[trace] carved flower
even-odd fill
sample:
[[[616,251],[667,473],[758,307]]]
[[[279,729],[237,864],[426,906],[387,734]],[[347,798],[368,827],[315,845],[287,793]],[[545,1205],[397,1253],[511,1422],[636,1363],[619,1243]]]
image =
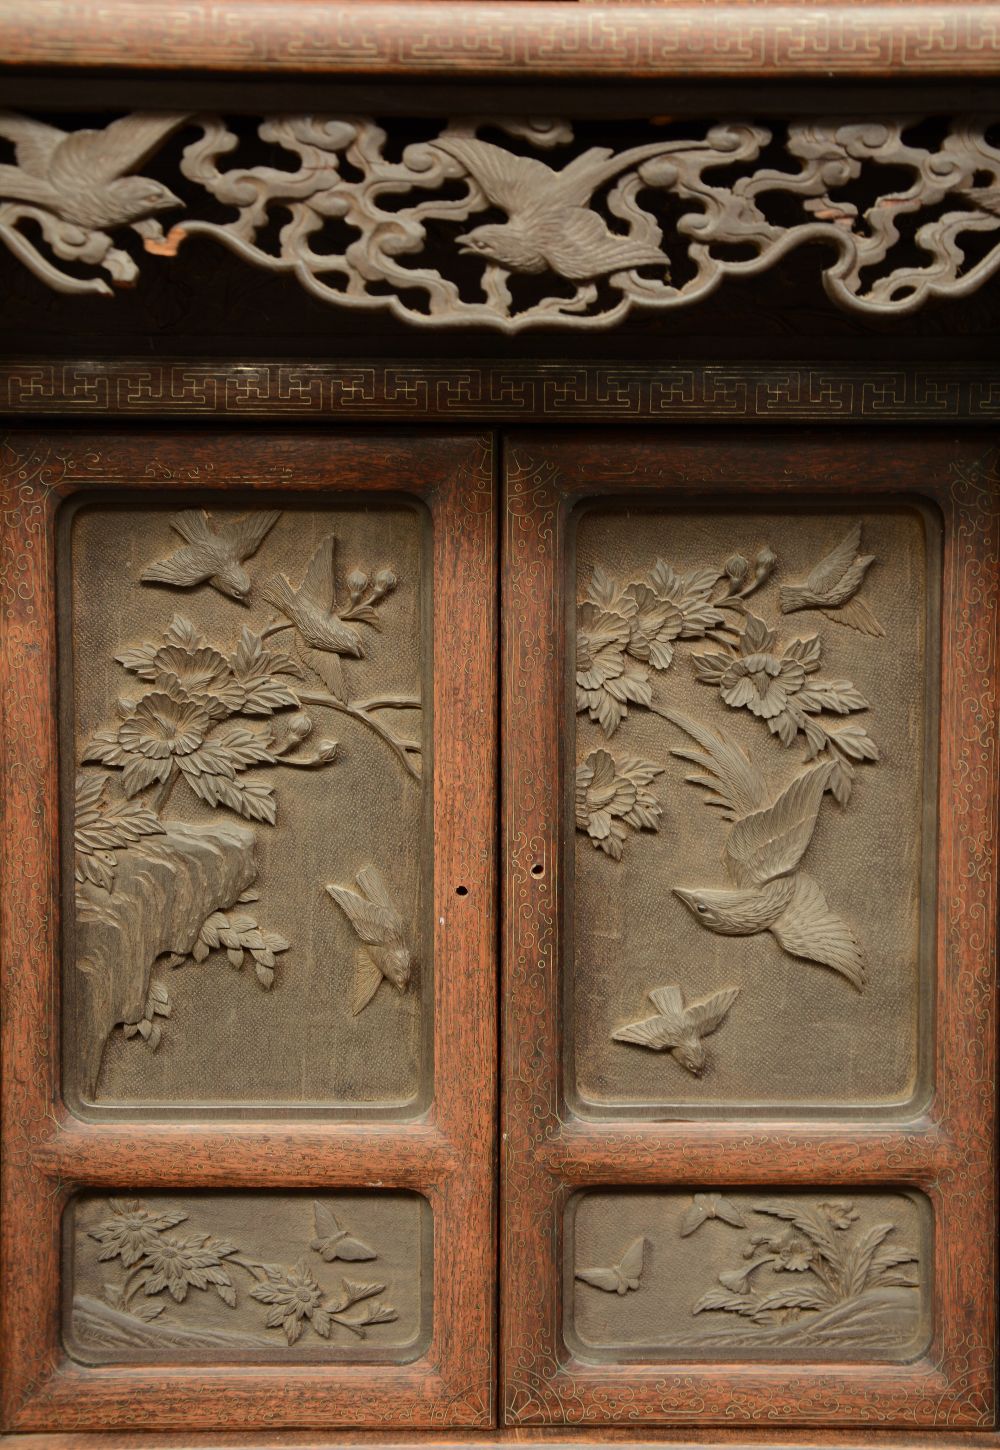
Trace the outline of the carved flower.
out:
[[[879,759],[879,748],[862,727],[852,723],[833,731],[811,717],[825,710],[842,715],[868,708],[868,702],[849,679],[809,679],[820,666],[821,648],[818,637],[792,640],[779,649],[775,648],[775,634],[758,618],[748,611],[736,654],[717,651],[692,656],[699,681],[718,686],[722,699],[732,708],[747,708],[754,716],[766,720],[770,731],[788,748],[802,732],[810,760],[828,749],[832,763],[828,785],[842,805],[849,798],[854,770],[849,762]]]
[[[188,755],[199,747],[211,725],[211,717],[201,705],[162,691],[154,691],[142,698],[134,711],[119,727],[118,740],[123,750],[130,754],[138,754],[148,758],[165,760],[172,756]]]
[[[661,807],[647,787],[655,776],[662,773],[663,767],[633,757],[617,760],[604,749],[592,751],[576,768],[576,824],[578,829],[587,832],[594,846],[617,860],[621,859],[626,836],[625,824],[637,829],[657,830]]]
[[[156,1248],[160,1242],[158,1236],[163,1230],[173,1227],[187,1218],[184,1212],[168,1211],[155,1213],[144,1207],[135,1199],[109,1199],[109,1205],[113,1216],[88,1233],[101,1244],[102,1248],[98,1256],[99,1261],[108,1261],[119,1257],[125,1267],[131,1267],[145,1254]]]
[[[599,723],[607,736],[611,736],[626,716],[628,702],[649,706],[652,697],[647,671],[626,658],[626,648],[630,636],[628,620],[621,615],[603,610],[590,601],[578,606],[576,648],[577,712],[587,711],[591,719]]]
[[[300,1262],[295,1268],[285,1271],[267,1268],[268,1282],[256,1285],[250,1292],[254,1299],[272,1306],[265,1319],[267,1328],[282,1328],[289,1346],[300,1337],[306,1320],[312,1323],[314,1329],[324,1338],[329,1337],[332,1313],[323,1306],[323,1291],[306,1266]]]
[[[775,1250],[783,1268],[792,1272],[805,1272],[812,1268],[814,1250],[812,1245],[805,1239],[789,1232],[782,1236],[780,1244],[775,1245]]]
[[[852,1202],[843,1200],[834,1200],[821,1203],[819,1207],[826,1215],[835,1229],[845,1231],[861,1217]]]
[[[229,1303],[230,1296],[220,1292],[225,1289],[231,1290],[231,1280],[221,1265],[223,1257],[236,1252],[236,1246],[225,1241],[213,1240],[207,1235],[196,1235],[186,1238],[158,1238],[146,1252],[141,1267],[148,1271],[143,1285],[146,1295],[151,1296],[166,1289],[176,1302],[184,1302],[189,1286],[204,1290],[211,1285],[218,1286],[221,1296]]]

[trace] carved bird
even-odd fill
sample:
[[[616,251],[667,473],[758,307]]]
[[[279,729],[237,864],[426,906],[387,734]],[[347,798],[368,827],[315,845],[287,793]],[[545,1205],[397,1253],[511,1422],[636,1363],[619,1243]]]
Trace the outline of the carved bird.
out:
[[[538,273],[549,270],[576,282],[651,264],[668,273],[669,261],[659,248],[616,233],[587,205],[597,187],[640,160],[665,154],[663,143],[633,148],[616,156],[609,148],[591,148],[558,171],[538,159],[517,155],[477,138],[444,136],[432,144],[461,163],[492,205],[502,208],[510,218],[506,223],[484,224],[457,238],[461,251],[486,258],[513,272]]]
[[[607,1267],[575,1270],[575,1278],[602,1291],[625,1296],[628,1292],[639,1290],[647,1239],[643,1236],[634,1240],[626,1250],[618,1264]]]
[[[358,949],[356,990],[351,1010],[356,1017],[371,1001],[383,980],[387,980],[402,994],[409,983],[411,971],[411,953],[405,939],[403,921],[391,899],[382,876],[374,866],[369,865],[358,872],[356,879],[362,893],[330,883],[326,889],[344,912],[363,946]]]
[[[811,841],[832,765],[828,762],[814,767],[786,788],[773,802],[768,802],[764,781],[742,750],[724,736],[704,728],[675,711],[664,708],[660,712],[696,741],[701,749],[674,750],[672,754],[698,765],[707,774],[688,777],[689,782],[709,788],[708,803],[723,806],[733,824],[722,855],[734,885],[733,889],[675,889],[675,894],[707,929],[726,936],[749,936],[768,930],[788,954],[834,969],[861,991],[865,982],[865,965],[861,949],[847,924],[830,908],[817,882],[797,869]]]
[[[361,658],[364,652],[359,630],[336,613],[336,587],[334,566],[335,538],[332,534],[323,539],[315,551],[301,583],[293,587],[285,576],[278,574],[269,577],[260,586],[261,594],[295,625],[304,646],[300,651],[306,663],[314,669],[338,698],[345,698],[340,655]]]
[[[204,509],[191,509],[172,514],[169,520],[171,526],[187,543],[170,557],[146,568],[139,577],[142,581],[188,588],[206,581],[215,589],[241,603],[247,603],[251,588],[251,578],[241,563],[254,553],[280,516],[280,511],[253,511],[231,523],[213,525]]]
[[[838,545],[820,560],[802,584],[782,585],[779,591],[781,609],[784,614],[807,609],[818,609],[829,619],[869,635],[884,636],[884,629],[863,601],[854,597],[876,555],[860,555],[861,525],[858,521]]]
[[[683,1216],[679,1230],[681,1236],[689,1236],[698,1230],[703,1224],[711,1219],[716,1219],[736,1228],[746,1228],[746,1221],[741,1210],[719,1193],[695,1193],[691,1204]]]
[[[719,1028],[739,994],[739,988],[723,989],[707,998],[685,1006],[680,986],[668,986],[651,990],[648,995],[658,1013],[614,1031],[613,1040],[636,1044],[657,1051],[668,1050],[680,1064],[695,1076],[700,1076],[705,1067],[706,1055],[702,1039]]]
[[[124,174],[141,165],[174,129],[187,119],[186,114],[140,112],[118,119],[101,130],[81,130],[69,133],[53,126],[10,112],[0,112],[0,135],[15,144],[16,166],[0,165],[0,196],[28,202],[93,232],[135,222],[155,212],[181,207],[185,204],[162,183],[145,177]]]

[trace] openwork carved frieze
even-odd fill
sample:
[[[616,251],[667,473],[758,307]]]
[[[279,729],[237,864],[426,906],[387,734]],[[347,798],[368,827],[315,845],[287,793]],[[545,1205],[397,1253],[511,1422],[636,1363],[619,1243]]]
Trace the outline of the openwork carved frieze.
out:
[[[903,1359],[921,1350],[929,1331],[928,1205],[916,1194],[866,1192],[845,1198],[842,1194],[646,1191],[627,1195],[610,1191],[584,1194],[571,1203],[567,1239],[576,1283],[567,1297],[569,1342],[600,1358],[732,1356],[739,1358],[779,1357]],[[596,1252],[638,1229],[620,1261],[605,1269],[588,1267]]]
[[[67,1217],[66,1262],[73,1291],[68,1328],[71,1353],[89,1360],[294,1357],[396,1359],[424,1330],[426,1207],[407,1194],[265,1195],[195,1193],[183,1199],[172,1196],[110,1197],[86,1196],[74,1203]]]
[[[912,1094],[920,1072],[918,1029],[926,970],[924,851],[929,840],[923,793],[931,731],[928,644],[933,596],[933,522],[920,512],[865,510],[845,528],[843,515],[641,510],[588,506],[577,521],[575,641],[571,658],[577,725],[573,971],[567,974],[568,1049],[579,1109],[597,1116],[634,1109],[656,1114],[680,1103],[722,1113],[738,1105],[854,1103],[862,1110]],[[824,1050],[816,1053],[802,1022],[823,1023]]]
[[[63,725],[76,757],[75,894],[66,993],[67,1082],[72,1099],[85,1104],[309,1100],[378,1105],[408,1100],[420,1091],[427,962],[421,952],[423,673],[420,522],[407,507],[310,512],[299,509],[130,510],[100,506],[80,509],[63,532],[63,567],[73,611],[62,662],[75,702]],[[360,891],[328,882],[345,875]]]
[[[240,163],[241,137],[219,117],[136,113],[98,130],[65,131],[18,114],[0,116],[0,137],[13,148],[12,164],[0,165],[0,238],[42,281],[64,292],[110,292],[101,270],[118,286],[135,282],[139,263],[120,240],[131,227],[149,255],[170,258],[189,236],[208,235],[253,265],[289,274],[319,300],[341,307],[383,308],[418,326],[477,325],[509,332],[540,326],[607,328],[636,308],[669,309],[705,298],[729,276],[761,273],[802,245],[818,243],[829,250],[822,283],[835,303],[862,313],[892,315],[909,313],[934,296],[966,296],[1000,266],[1000,158],[995,125],[968,117],[925,130],[910,120],[795,121],[777,130],[745,120],[714,124],[653,121],[638,144],[615,146],[579,142],[570,122],[504,118],[452,120],[433,133],[362,118],[280,114],[260,122],[258,141],[277,149],[283,164]],[[178,175],[153,180],[155,153],[178,131],[197,133],[183,148]]]

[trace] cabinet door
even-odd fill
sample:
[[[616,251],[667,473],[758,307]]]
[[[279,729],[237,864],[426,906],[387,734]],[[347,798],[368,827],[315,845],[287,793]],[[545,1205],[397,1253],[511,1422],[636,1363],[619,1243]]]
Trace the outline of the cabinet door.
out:
[[[505,938],[504,1216],[501,1333],[508,1423],[992,1425],[995,1328],[994,1052],[997,801],[997,566],[1000,553],[997,453],[982,436],[715,432],[517,436],[507,441],[504,628]]]
[[[3,456],[2,576],[4,1097],[5,1425],[16,1430],[484,1424],[490,1422],[494,1264],[494,596],[491,443],[463,436],[122,434],[9,437]]]

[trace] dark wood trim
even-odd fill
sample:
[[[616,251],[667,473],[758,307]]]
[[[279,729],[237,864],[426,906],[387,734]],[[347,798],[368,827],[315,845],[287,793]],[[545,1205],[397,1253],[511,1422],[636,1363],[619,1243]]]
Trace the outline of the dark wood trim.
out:
[[[384,438],[214,436],[172,432],[169,439],[134,433],[19,435],[0,441],[0,750],[2,785],[0,958],[4,1006],[2,1195],[4,1292],[0,1299],[0,1337],[5,1349],[3,1425],[17,1431],[114,1427],[194,1431],[226,1424],[324,1428],[339,1425],[476,1426],[492,1424],[495,1249],[495,777],[495,596],[492,441],[456,433]],[[432,1106],[417,1122],[224,1121],[84,1122],[71,1117],[59,1097],[59,785],[56,730],[55,514],[62,499],[113,489],[134,499],[168,489],[201,497],[234,488],[340,494],[387,489],[421,498],[431,513],[433,563],[434,1074]],[[424,1193],[434,1213],[433,1338],[422,1358],[406,1365],[129,1365],[88,1369],[68,1359],[61,1345],[58,1320],[60,1215],[75,1187],[301,1187],[305,1185],[406,1187]],[[477,1090],[467,1091],[469,1063],[476,1064]]]
[[[502,714],[504,889],[502,1130],[506,1147],[501,1236],[501,1349],[505,1424],[727,1424],[735,1412],[752,1423],[990,1428],[994,1425],[996,1216],[995,1127],[998,757],[1000,487],[995,436],[879,433],[852,436],[700,431],[662,443],[656,436],[566,432],[520,434],[505,441],[505,533]],[[561,1057],[561,876],[565,721],[563,596],[572,509],[592,497],[704,498],[730,493],[737,478],[742,501],[823,495],[920,496],[940,510],[944,529],[936,958],[932,1101],[924,1114],[906,1122],[758,1120],[605,1123],[575,1120],[563,1096]],[[583,1185],[758,1185],[767,1184],[892,1185],[923,1190],[935,1214],[935,1326],[929,1351],[910,1364],[627,1363],[611,1366],[576,1362],[563,1341],[560,1322],[562,1217],[569,1192]]]
[[[0,362],[0,416],[216,418],[352,423],[378,420],[507,423],[533,419],[630,423],[731,422],[869,423],[988,423],[1000,419],[1000,365],[765,362],[700,363],[681,360],[665,364],[515,360],[459,363],[437,360],[300,362],[270,358],[243,362],[192,359],[79,361],[23,358]]]
[[[651,78],[780,77],[816,73],[826,77],[988,75],[1000,73],[1000,6],[994,3],[963,4],[947,0],[907,0],[871,5],[846,1],[821,7],[802,3],[637,5],[549,3],[519,0],[467,5],[438,0],[343,0],[114,0],[0,0],[0,53],[7,65],[63,68],[100,67],[146,71],[225,71],[453,77],[484,76]]]

